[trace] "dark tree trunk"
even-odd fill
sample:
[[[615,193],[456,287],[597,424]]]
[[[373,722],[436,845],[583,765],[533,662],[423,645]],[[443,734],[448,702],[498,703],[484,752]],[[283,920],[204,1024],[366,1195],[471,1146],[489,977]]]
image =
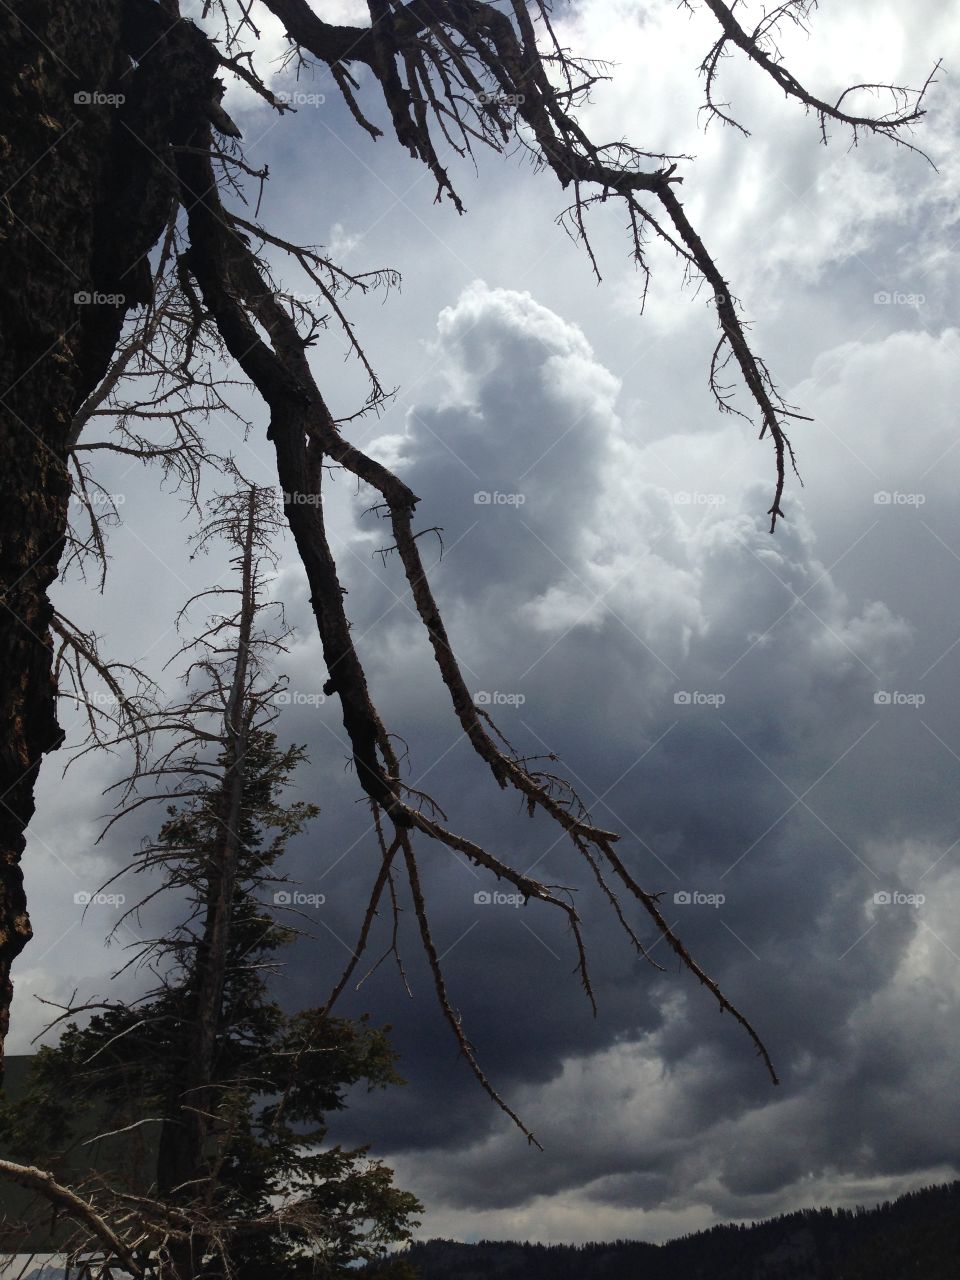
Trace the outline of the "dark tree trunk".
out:
[[[0,773],[0,1055],[9,1020],[11,964],[32,935],[19,865],[34,807],[34,789],[41,758],[61,744],[51,671],[50,603],[46,594],[59,569],[71,486],[67,467],[70,418],[105,373],[128,309],[150,298],[149,252],[163,231],[174,197],[170,143],[189,141],[210,97],[216,55],[194,26],[185,22],[173,24],[151,0],[15,0],[0,7],[0,359]]]

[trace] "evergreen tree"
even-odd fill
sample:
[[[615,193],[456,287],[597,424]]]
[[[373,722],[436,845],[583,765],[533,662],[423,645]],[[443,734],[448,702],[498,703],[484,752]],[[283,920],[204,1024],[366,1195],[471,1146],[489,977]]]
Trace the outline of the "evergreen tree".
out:
[[[137,1228],[124,1237],[146,1274],[185,1280],[344,1274],[349,1263],[381,1256],[389,1245],[408,1238],[417,1200],[393,1186],[391,1171],[361,1150],[324,1149],[325,1115],[344,1107],[347,1089],[364,1081],[369,1089],[400,1083],[385,1031],[331,1017],[318,1007],[288,1014],[270,994],[268,979],[278,953],[296,935],[264,901],[268,888],[285,880],[278,867],[289,843],[317,813],[315,805],[284,800],[293,772],[305,757],[302,746],[280,747],[271,728],[279,683],[269,679],[263,654],[282,646],[283,638],[259,627],[275,500],[270,492],[252,489],[224,500],[200,541],[224,534],[232,544],[240,583],[236,612],[215,616],[190,646],[189,694],[154,727],[160,737],[176,726],[172,744],[144,769],[127,794],[126,812],[157,796],[137,794],[148,780],[175,779],[175,793],[158,836],[138,853],[135,866],[156,881],[134,910],[163,895],[177,897],[184,919],[138,949],[136,959],[150,964],[158,984],[138,1002],[102,1004],[84,1026],[71,1020],[57,1046],[38,1053],[28,1097],[6,1111],[1,1122],[8,1150],[62,1173],[90,1138],[89,1117],[94,1116],[109,1148],[110,1186],[93,1190],[91,1204],[111,1219],[118,1234],[132,1210]],[[83,1256],[87,1243],[82,1237],[72,1248]]]

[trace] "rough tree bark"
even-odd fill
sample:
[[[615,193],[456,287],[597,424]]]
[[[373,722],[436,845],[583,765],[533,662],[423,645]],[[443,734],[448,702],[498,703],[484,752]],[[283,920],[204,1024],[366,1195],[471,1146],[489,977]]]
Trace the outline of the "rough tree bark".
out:
[[[184,25],[160,43],[155,55],[135,67],[130,60],[157,40],[160,10],[116,0],[89,0],[81,6],[62,0],[21,0],[0,7],[0,342],[0,720],[4,730],[0,745],[0,1063],[12,996],[9,968],[32,934],[20,866],[40,762],[63,741],[56,713],[48,591],[63,552],[70,488],[66,459],[71,418],[105,373],[128,309],[150,301],[148,253],[162,233],[176,191],[171,169],[162,159],[172,142],[187,140],[210,96],[215,57],[209,50],[205,63],[178,57]]]
[[[0,346],[0,597],[0,718],[5,730],[0,745],[0,1038],[6,1033],[11,995],[10,964],[31,936],[19,864],[34,807],[33,792],[41,757],[61,744],[51,669],[50,605],[46,590],[55,578],[62,549],[70,487],[65,462],[67,432],[75,406],[93,384],[93,353],[113,320],[119,329],[119,308],[79,308],[73,298],[80,290],[110,292],[99,256],[95,220],[84,212],[98,204],[109,187],[116,114],[110,107],[91,105],[84,125],[77,121],[73,96],[85,85],[105,88],[117,77],[116,54],[121,2],[115,0],[84,8],[41,2],[30,6],[30,28],[6,7],[0,13],[0,78],[4,132],[0,139],[3,197],[0,220],[4,264],[0,279],[0,310],[5,318]],[[70,48],[70,68],[56,49]]]

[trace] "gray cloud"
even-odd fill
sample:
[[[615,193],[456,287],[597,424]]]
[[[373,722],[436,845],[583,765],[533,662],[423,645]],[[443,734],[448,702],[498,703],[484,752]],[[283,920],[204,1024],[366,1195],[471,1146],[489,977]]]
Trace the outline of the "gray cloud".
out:
[[[949,93],[928,122],[942,178],[886,148],[822,151],[810,123],[731,63],[730,91],[757,132],[750,142],[713,130],[683,193],[757,322],[758,344],[794,402],[816,419],[794,431],[806,488],[792,482],[788,521],[768,536],[771,455],[743,423],[718,419],[701,383],[715,336],[705,301],[677,291],[677,268],[662,254],[644,318],[619,226],[597,223],[604,289],[551,223],[561,200],[524,170],[501,166],[465,189],[471,217],[431,209],[432,190],[400,155],[367,142],[342,110],[300,115],[254,148],[269,154],[282,233],[343,242],[353,266],[392,262],[406,270],[405,294],[382,307],[358,301],[356,318],[386,380],[404,387],[384,419],[355,425],[355,439],[393,461],[421,498],[420,526],[442,526],[431,573],[471,689],[506,696],[489,709],[523,751],[556,751],[598,820],[623,832],[622,851],[644,886],[663,892],[669,919],[768,1040],[784,1082],[773,1091],[740,1030],[683,974],[657,972],[632,955],[583,869],[546,826],[517,814],[459,738],[420,625],[410,611],[383,526],[341,478],[329,484],[331,515],[356,635],[387,723],[409,741],[411,777],[443,799],[454,823],[549,880],[573,885],[584,916],[601,1012],[595,1021],[576,989],[569,935],[543,908],[475,904],[474,893],[496,887],[449,855],[425,851],[431,912],[456,1005],[491,1077],[548,1147],[538,1156],[484,1099],[441,1025],[406,911],[404,952],[416,998],[410,1003],[387,964],[343,1007],[394,1021],[409,1089],[356,1101],[334,1132],[374,1143],[429,1202],[431,1230],[572,1239],[680,1233],[719,1218],[884,1196],[957,1170],[958,834],[953,804],[960,750],[957,704],[957,327],[951,224],[957,174]],[[294,852],[294,874],[328,898],[281,983],[290,1002],[323,999],[347,954],[376,861],[335,704],[318,699],[325,675],[300,573],[288,549],[277,589],[298,629],[286,668],[301,699],[283,710],[282,732],[312,751],[300,785],[323,804],[322,818]],[[18,971],[17,1044],[41,1025],[28,994],[68,995],[81,971],[101,987],[122,958],[102,951],[103,918],[78,925],[70,885],[108,874],[126,854],[123,838],[96,849],[99,774],[81,771],[62,784],[48,765],[27,865],[39,934]],[[75,583],[63,595],[82,617],[103,614],[114,652],[160,665],[172,649],[169,615],[211,567],[192,564],[151,478],[118,477],[129,497],[104,606]],[[676,21],[672,5],[645,8],[646,23],[597,3],[571,18],[595,52],[618,47],[624,63],[596,106],[596,124],[689,150],[697,92],[668,103],[661,85],[684,77],[701,42],[695,26],[653,62],[640,52]],[[818,79],[849,79],[849,61],[878,54],[842,42],[867,6],[850,6],[809,43]],[[958,21],[928,3],[900,16],[909,65],[923,71]],[[336,412],[353,411],[359,379],[324,350],[319,368]],[[238,448],[256,480],[272,477],[261,412],[250,405],[256,432]],[[722,905],[673,902],[676,891],[725,895]],[[923,304],[873,301],[882,292],[925,295]],[[888,30],[894,6],[870,6],[878,29]],[[924,894],[922,906],[873,898]]]
[[[889,840],[890,822],[904,814],[895,741],[914,730],[921,707],[876,703],[917,641],[917,629],[881,602],[845,591],[818,557],[815,537],[798,503],[775,541],[766,533],[759,485],[706,506],[706,519],[684,522],[674,497],[640,479],[644,450],[618,418],[612,395],[577,420],[585,386],[616,390],[593,368],[596,360],[525,297],[472,288],[439,327],[459,405],[449,397],[441,413],[417,408],[395,448],[409,481],[462,539],[438,577],[442,594],[459,609],[465,653],[496,654],[507,687],[528,697],[508,722],[549,742],[574,741],[579,776],[598,780],[627,776],[600,799],[597,818],[626,831],[631,861],[649,887],[725,895],[722,907],[677,904],[669,917],[768,1035],[784,1078],[785,1101],[773,1101],[736,1029],[716,1026],[710,1009],[676,978],[656,980],[618,955],[595,906],[583,907],[598,936],[602,1024],[587,1032],[551,990],[534,983],[536,1002],[515,999],[510,976],[524,963],[509,911],[461,943],[454,958],[499,995],[496,1020],[467,987],[464,1013],[550,1145],[543,1162],[517,1159],[514,1135],[482,1123],[474,1146],[464,1149],[462,1104],[451,1097],[452,1136],[432,1146],[432,1125],[413,1140],[431,1146],[427,1164],[414,1164],[432,1194],[470,1209],[502,1208],[547,1194],[576,1191],[645,1209],[674,1203],[680,1185],[691,1185],[718,1212],[750,1213],[764,1199],[831,1172],[911,1173],[901,1147],[920,1148],[903,1100],[920,1083],[911,1068],[914,1026],[935,1012],[915,995],[911,1018],[890,1020],[883,1046],[856,1032],[865,1010],[892,997],[906,961],[952,886],[937,876],[928,909],[873,901],[875,893],[909,895],[932,863]],[[566,438],[571,472],[555,476],[551,504],[483,509],[494,525],[475,525],[469,492],[476,479],[505,486],[561,424],[575,421]],[[484,377],[511,389],[511,414],[524,423],[523,435],[491,429],[504,403],[481,386]],[[438,891],[440,920],[451,937],[463,915],[450,879]],[[623,1116],[623,1091],[665,1122],[660,1137]],[[663,1102],[642,1067],[647,1057],[672,1079],[677,1096]],[[573,352],[583,381],[564,406],[562,364]],[[950,825],[941,803],[924,811],[922,828],[932,839]],[[563,524],[565,486],[579,478],[577,527]],[[957,1154],[949,1139],[930,1145],[928,1166],[949,1162]],[[408,1145],[423,1098],[415,1087],[401,1130]],[[387,1143],[394,1102],[375,1112],[375,1127]],[[464,791],[463,760],[439,776]],[[894,1099],[880,1106],[868,1093],[876,1076]],[[474,360],[473,330],[496,360]],[[618,1052],[619,1086],[611,1086],[605,1065]],[[575,875],[570,862],[551,850],[549,866]],[[387,625],[375,633],[398,663]],[[667,553],[658,556],[654,531],[666,533]],[[630,571],[620,582],[618,550]]]

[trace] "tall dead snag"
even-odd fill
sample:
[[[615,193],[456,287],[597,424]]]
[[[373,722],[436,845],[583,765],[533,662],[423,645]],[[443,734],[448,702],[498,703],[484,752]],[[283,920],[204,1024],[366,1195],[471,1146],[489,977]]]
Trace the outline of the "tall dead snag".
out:
[[[272,607],[265,594],[265,573],[276,567],[271,542],[281,525],[274,492],[250,486],[214,499],[193,550],[196,555],[218,539],[230,547],[236,582],[203,591],[186,603],[179,617],[189,623],[201,606],[210,611],[193,639],[180,651],[190,659],[184,678],[189,690],[182,701],[143,717],[108,745],[141,747],[145,755],[129,778],[110,789],[121,791],[121,806],[109,825],[159,800],[194,801],[193,816],[173,818],[135,864],[139,871],[162,872],[164,887],[187,887],[193,906],[190,927],[171,939],[153,940],[137,956],[138,964],[149,954],[152,964],[172,958],[185,970],[189,989],[189,1034],[177,1066],[179,1077],[175,1090],[182,1108],[176,1122],[164,1126],[160,1148],[159,1189],[165,1196],[194,1181],[202,1164],[216,1102],[211,1093],[219,1040],[223,1033],[223,997],[231,960],[237,950],[231,939],[241,865],[250,876],[251,815],[264,806],[263,736],[277,714],[274,700],[283,683],[270,674],[270,661],[283,647],[283,629],[265,630],[261,614]],[[188,835],[195,841],[202,828],[203,842],[189,849]],[[304,821],[315,809],[303,805]]]
[[[415,842],[426,840],[454,850],[565,915],[572,933],[582,983],[592,999],[579,918],[567,895],[515,870],[520,858],[495,855],[477,841],[446,829],[440,805],[404,786],[389,731],[382,723],[351,633],[336,561],[325,530],[321,480],[325,468],[340,467],[374,490],[457,720],[477,754],[503,788],[518,791],[531,813],[540,809],[562,829],[587,864],[635,947],[643,949],[615,890],[633,900],[687,968],[746,1029],[772,1077],[773,1066],[756,1032],[689,955],[618,848],[616,833],[595,826],[569,787],[514,751],[470,697],[421,561],[414,521],[418,498],[396,475],[352,444],[328,408],[307,354],[326,318],[302,304],[286,305],[260,255],[267,246],[284,249],[315,285],[372,379],[366,409],[378,406],[384,395],[341,304],[346,289],[390,282],[389,272],[352,278],[315,248],[297,246],[226,204],[222,192],[243,196],[244,183],[266,178],[248,166],[236,144],[238,131],[220,107],[222,72],[238,76],[281,113],[289,109],[255,73],[260,6],[282,20],[296,65],[316,60],[327,66],[358,126],[374,138],[382,136],[351,67],[365,67],[371,96],[379,93],[397,139],[435,178],[438,196],[463,207],[436,148],[442,144],[465,156],[478,142],[501,152],[517,142],[572,195],[566,223],[597,263],[586,232],[590,206],[615,199],[625,211],[633,256],[644,274],[646,237],[660,237],[712,291],[720,334],[708,376],[719,409],[738,412],[720,378],[732,362],[760,415],[760,436],[772,440],[775,476],[770,530],[782,515],[781,500],[793,455],[787,429],[795,417],[750,341],[733,291],[677,196],[682,157],[652,153],[628,142],[594,143],[575,115],[599,75],[598,64],[575,56],[559,44],[545,0],[512,0],[503,8],[478,0],[368,0],[369,27],[325,23],[306,0],[206,0],[202,16],[222,19],[219,43],[179,15],[178,0],[92,0],[82,11],[115,23],[109,34],[123,76],[140,87],[121,113],[101,120],[108,157],[117,133],[136,160],[131,176],[115,174],[110,200],[88,227],[90,240],[110,244],[114,286],[142,260],[142,249],[128,255],[116,227],[143,226],[141,184],[164,206],[153,237],[164,225],[178,229],[175,279],[182,314],[191,317],[185,360],[200,333],[224,344],[267,406],[286,516],[303,564],[327,669],[326,693],[337,695],[359,784],[366,794],[382,858],[356,948],[362,950],[383,894],[405,873],[443,1012],[480,1081],[493,1094],[461,1030],[436,958]],[[735,48],[821,121],[900,140],[923,117],[927,84],[915,92],[889,85],[893,109],[885,114],[852,114],[848,90],[833,105],[807,90],[786,68],[774,42],[778,22],[804,22],[809,0],[787,0],[768,12],[751,33],[740,26],[732,4],[706,0],[722,32],[703,64],[709,109],[719,60]],[[46,617],[29,642],[17,635],[32,657],[22,699],[50,745],[56,737],[52,723],[36,717],[47,703]],[[46,35],[65,57],[79,38],[75,24]],[[23,898],[8,897],[3,925],[12,938]],[[36,532],[40,517],[19,499],[37,549],[48,545]],[[30,773],[17,817],[15,861],[33,777]],[[54,487],[42,493],[66,492],[61,434]],[[57,507],[42,528],[61,539],[63,514]],[[31,598],[40,612],[55,556]],[[19,548],[12,572],[34,572],[27,550]],[[23,766],[35,770],[36,756],[25,740],[18,748]],[[65,0],[43,0],[45,16],[70,8]],[[100,369],[109,356],[105,339],[95,346]],[[29,371],[22,358],[14,372],[22,383]]]
[[[48,1165],[48,1173],[0,1160],[0,1175],[20,1182],[75,1219],[62,1247],[79,1270],[96,1258],[95,1276],[121,1267],[152,1280],[252,1280],[255,1276],[351,1275],[350,1265],[376,1258],[409,1236],[418,1201],[393,1186],[391,1170],[359,1151],[325,1147],[327,1113],[343,1108],[348,1087],[362,1081],[371,1088],[400,1083],[385,1032],[310,1008],[287,1014],[272,997],[267,978],[279,965],[278,952],[296,936],[285,913],[300,914],[283,890],[285,846],[318,814],[316,806],[285,794],[305,750],[279,747],[272,729],[284,680],[273,673],[286,636],[281,610],[268,596],[275,565],[270,541],[282,523],[274,491],[250,487],[217,499],[196,545],[227,544],[234,570],[228,581],[191,599],[180,617],[199,632],[183,649],[185,695],[149,720],[147,758],[125,784],[115,821],[165,807],[165,821],[127,867],[149,883],[121,921],[150,919],[151,906],[163,900],[163,931],[131,945],[128,963],[151,972],[158,985],[129,1003],[110,1000],[64,1008],[56,1023],[70,1020],[58,1045],[37,1055],[26,1096],[15,1106],[0,1107],[0,1139],[7,1154]],[[95,1141],[94,1120],[111,1146],[96,1172],[69,1158]],[[0,1223],[0,1246],[16,1247],[16,1226]],[[177,924],[168,926],[173,903],[181,910]]]
[[[230,617],[217,618],[204,635],[205,655],[199,660],[204,671],[214,677],[213,700],[224,701],[219,740],[209,741],[203,730],[204,746],[219,749],[215,767],[221,775],[216,802],[217,843],[208,852],[201,870],[204,916],[192,979],[193,994],[191,1051],[184,1066],[183,1097],[187,1103],[177,1124],[164,1125],[160,1152],[159,1185],[162,1194],[191,1183],[199,1175],[215,1100],[211,1093],[219,1035],[222,1031],[222,1003],[231,951],[231,927],[241,854],[244,800],[249,801],[250,782],[248,753],[251,732],[270,695],[257,688],[254,677],[259,674],[253,649],[255,620],[261,607],[259,565],[269,528],[274,496],[252,489],[225,502],[226,511],[207,526],[206,537],[226,533],[235,550],[239,575],[239,606]],[[214,656],[225,646],[219,642],[226,631],[234,633],[228,665]]]

